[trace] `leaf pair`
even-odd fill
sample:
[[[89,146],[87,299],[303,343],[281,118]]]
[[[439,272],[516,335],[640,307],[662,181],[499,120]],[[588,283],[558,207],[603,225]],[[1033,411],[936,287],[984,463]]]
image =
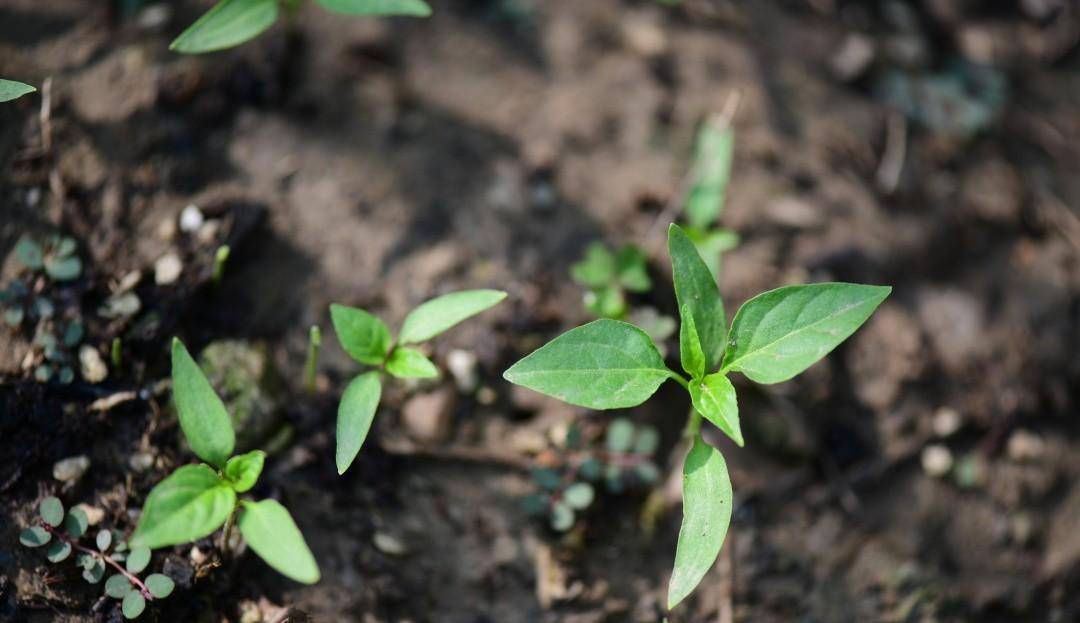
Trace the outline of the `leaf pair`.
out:
[[[832,283],[784,287],[756,296],[739,309],[728,331],[723,303],[716,282],[689,237],[675,224],[668,230],[675,291],[680,311],[680,360],[689,380],[667,367],[651,339],[636,326],[604,318],[566,332],[513,365],[503,375],[509,381],[580,406],[597,409],[628,408],[644,402],[670,377],[687,387],[695,411],[742,445],[736,394],[727,374],[736,371],[759,383],[776,383],[792,378],[823,357],[856,330],[892,291],[887,287]],[[669,594],[669,607],[673,607],[689,594],[712,565],[723,543],[731,513],[731,487],[723,457],[694,431],[693,445],[684,464],[684,516]]]
[[[250,547],[273,568],[289,578],[308,584],[317,582],[320,576],[317,564],[294,521],[286,509],[274,500],[252,501],[238,499],[237,494],[246,492],[256,484],[265,463],[265,453],[258,450],[234,457],[235,435],[227,411],[202,371],[179,340],[174,339],[172,349],[173,393],[182,431],[195,454],[209,464],[186,465],[179,468],[154,488],[148,496],[131,542],[133,546],[143,546],[154,549],[193,541],[208,536],[224,525],[239,508],[238,528]]]
[[[256,37],[271,27],[279,17],[279,0],[221,0],[172,42],[169,49],[182,53],[192,54],[210,52],[236,46]],[[423,0],[315,0],[326,9],[341,14],[378,16],[403,15],[423,17],[430,15],[430,9]],[[292,0],[292,5],[297,5],[296,0]]]
[[[473,290],[451,293],[422,303],[406,316],[395,344],[388,327],[382,320],[364,310],[336,304],[330,306],[332,323],[343,349],[358,363],[380,367],[396,378],[433,378],[438,376],[438,369],[422,352],[407,345],[426,341],[461,322],[494,306],[507,297],[505,292],[490,290]],[[354,378],[345,389],[339,404],[336,435],[337,440],[335,461],[339,474],[343,474],[355,459],[369,432],[382,392],[380,371],[369,371]]]

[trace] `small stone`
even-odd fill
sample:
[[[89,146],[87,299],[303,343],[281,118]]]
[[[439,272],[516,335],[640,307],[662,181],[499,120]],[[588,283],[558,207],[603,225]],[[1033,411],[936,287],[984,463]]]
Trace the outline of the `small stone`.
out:
[[[57,462],[53,467],[53,477],[57,480],[64,482],[74,482],[78,480],[83,476],[90,466],[90,462],[89,458],[83,455],[70,457]]]
[[[623,35],[628,46],[640,55],[648,57],[654,57],[663,53],[668,48],[668,39],[665,30],[653,20],[643,17],[631,17],[624,21]]]
[[[137,294],[133,292],[125,292],[109,297],[98,311],[102,317],[115,319],[131,317],[138,313],[141,308],[141,301]]]
[[[857,79],[864,74],[874,60],[876,50],[872,39],[860,33],[853,33],[848,35],[830,60],[830,67],[835,77],[842,82],[849,82]]]
[[[158,259],[155,263],[154,269],[155,283],[158,285],[168,285],[177,281],[181,274],[183,269],[183,264],[181,258],[175,253],[171,252]]]
[[[148,6],[141,11],[137,18],[138,26],[142,29],[150,31],[158,31],[164,28],[168,23],[172,15],[172,8],[166,3],[156,3]]]
[[[435,391],[414,396],[407,401],[402,410],[403,423],[410,436],[416,440],[425,443],[439,443],[445,441],[449,435],[454,413],[456,398],[455,392],[448,386]]]
[[[130,458],[129,463],[132,469],[137,472],[144,472],[151,468],[155,459],[152,454],[145,452],[137,452]]]
[[[1043,440],[1038,436],[1028,431],[1021,429],[1014,432],[1008,440],[1006,449],[1008,457],[1013,461],[1018,462],[1029,462],[1038,460],[1043,455],[1044,445]]]
[[[172,219],[164,219],[158,226],[156,230],[156,234],[159,239],[166,242],[170,242],[175,238],[177,231],[177,223]]]
[[[464,393],[471,393],[476,387],[478,383],[478,378],[476,370],[477,366],[477,358],[475,354],[470,351],[459,349],[454,349],[448,354],[446,362],[449,371],[454,379],[459,390]]]
[[[921,462],[925,473],[930,476],[937,478],[943,477],[949,473],[953,465],[953,458],[951,452],[946,446],[938,444],[934,444],[926,447],[923,451],[921,457]]]
[[[83,503],[75,505],[75,508],[81,509],[86,516],[88,525],[95,526],[99,524],[104,518],[105,514],[105,510]]]
[[[190,204],[181,211],[179,222],[179,226],[181,231],[185,233],[193,233],[201,228],[205,220],[203,215],[199,208],[194,204]]]
[[[1033,518],[1029,513],[1021,512],[1011,518],[1009,528],[1010,535],[1013,542],[1020,546],[1025,546],[1031,543],[1036,535],[1037,527]]]
[[[106,379],[108,375],[108,368],[96,348],[87,344],[83,344],[79,350],[79,358],[81,374],[86,381],[90,383],[100,383]]]
[[[940,438],[948,437],[958,431],[962,425],[962,419],[959,413],[956,409],[949,407],[940,407],[934,414],[932,422],[933,433]]]
[[[203,552],[202,552],[198,546],[193,546],[189,554],[191,562],[197,566],[202,564],[207,560],[207,555]]]
[[[376,532],[373,537],[373,543],[378,550],[385,554],[393,556],[402,556],[408,553],[406,546],[397,538],[385,532]]]

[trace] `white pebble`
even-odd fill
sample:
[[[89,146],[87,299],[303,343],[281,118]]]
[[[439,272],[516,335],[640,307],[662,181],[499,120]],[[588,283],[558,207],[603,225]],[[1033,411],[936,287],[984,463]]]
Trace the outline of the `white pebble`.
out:
[[[79,352],[80,371],[84,379],[90,383],[99,383],[107,378],[108,374],[108,369],[97,349],[89,345],[85,344],[80,347]]]
[[[1012,460],[1018,462],[1025,462],[1037,460],[1043,453],[1043,440],[1035,434],[1026,430],[1021,429],[1014,432],[1009,438],[1006,449],[1008,457]]]
[[[179,224],[181,231],[188,233],[194,232],[201,228],[205,220],[203,215],[199,208],[194,204],[190,204],[182,210],[180,215]]]
[[[962,424],[962,420],[959,413],[956,409],[949,407],[941,407],[934,413],[932,424],[934,433],[937,437],[944,438],[949,436],[958,431]]]
[[[386,554],[394,556],[401,556],[407,553],[405,545],[397,538],[389,534],[382,532],[376,532],[373,537],[373,543],[378,550]]]
[[[177,281],[181,274],[183,269],[183,263],[179,256],[175,253],[170,252],[157,260],[154,267],[155,281],[156,285],[168,285]]]
[[[921,462],[925,473],[933,477],[943,477],[949,473],[953,465],[953,457],[950,450],[946,446],[939,444],[931,444],[924,449],[921,456]]]
[[[70,457],[57,462],[53,467],[53,477],[57,480],[64,482],[72,482],[76,481],[82,477],[88,469],[90,465],[90,461],[88,457],[81,455],[80,456]]]
[[[446,364],[459,390],[465,393],[473,391],[478,383],[477,372],[476,374],[477,360],[476,355],[470,351],[459,349],[454,349],[449,352],[447,356]]]

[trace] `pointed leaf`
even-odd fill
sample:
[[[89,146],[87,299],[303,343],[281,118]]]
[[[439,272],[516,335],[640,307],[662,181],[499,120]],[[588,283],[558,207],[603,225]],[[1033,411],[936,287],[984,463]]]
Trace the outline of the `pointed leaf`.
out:
[[[126,560],[126,568],[130,573],[137,574],[141,573],[149,564],[151,557],[151,551],[148,547],[140,546],[132,549]]]
[[[148,496],[138,524],[130,542],[133,548],[143,546],[153,549],[189,542],[209,535],[223,525],[236,504],[236,492],[206,464],[182,466],[155,487]]]
[[[123,597],[122,604],[122,612],[125,618],[130,619],[134,619],[141,615],[145,609],[146,604],[145,599],[139,591],[130,591]]]
[[[364,310],[332,303],[330,307],[332,322],[342,348],[355,360],[366,365],[381,365],[389,353],[391,345],[391,334],[383,321]]]
[[[148,575],[144,582],[152,595],[156,598],[161,599],[166,597],[171,594],[175,586],[174,581],[168,576],[158,573]]]
[[[636,406],[651,396],[673,373],[667,369],[655,345],[646,333],[631,324],[609,319],[600,319],[565,333],[516,363],[504,373],[504,378],[511,382],[579,406],[596,409],[610,409]]]
[[[49,525],[53,527],[60,526],[64,518],[64,510],[62,502],[54,496],[50,496],[43,499],[39,506],[39,514],[44,521]]]
[[[247,501],[242,502],[243,509],[238,522],[238,528],[251,549],[273,568],[287,577],[304,584],[314,584],[319,580],[320,574],[317,564],[300,531],[287,510],[275,500],[269,499],[255,503]]]
[[[726,464],[719,451],[705,443],[699,434],[695,436],[693,445],[684,462],[683,479],[683,517],[678,539],[674,567],[668,590],[668,609],[673,608],[692,592],[716,560],[726,535],[732,511],[732,488]]]
[[[669,229],[669,252],[671,256],[675,291],[681,314],[686,310],[693,316],[695,328],[705,357],[706,371],[711,371],[719,365],[725,347],[726,323],[724,308],[716,282],[694,246],[683,230],[673,223]]]
[[[505,292],[494,290],[471,290],[451,293],[424,302],[407,315],[402,326],[399,339],[402,344],[422,342],[447,330],[466,319],[482,312],[494,306],[507,297]]]
[[[232,487],[236,492],[241,493],[248,491],[256,484],[264,465],[266,453],[260,450],[256,450],[248,453],[230,458],[226,464],[224,471],[225,478],[230,482]]]
[[[435,378],[439,376],[439,371],[431,361],[418,350],[412,348],[399,346],[394,349],[386,365],[387,372],[398,378]]]
[[[683,305],[680,314],[681,320],[679,336],[680,342],[680,355],[682,368],[694,379],[698,379],[704,376],[706,371],[706,363],[699,336],[697,332],[693,315],[688,305]]]
[[[741,448],[744,444],[739,422],[737,401],[735,389],[728,378],[722,373],[715,373],[702,379],[690,381],[690,392],[695,410],[733,439]]]
[[[808,285],[787,286],[761,294],[747,301],[737,313],[733,321],[723,369],[739,371],[758,383],[776,383],[792,378],[826,355],[864,323],[891,291],[890,287],[840,283],[823,283]]]
[[[686,214],[688,223],[695,228],[708,228],[722,215],[726,191],[730,175],[734,144],[734,134],[730,128],[718,128],[714,123],[705,122],[699,131],[696,142],[693,172],[693,184],[686,203]]]
[[[193,452],[200,458],[216,467],[222,468],[232,453],[235,445],[235,436],[230,418],[223,403],[201,370],[180,340],[174,338],[172,345],[172,366],[173,396],[182,430]]]
[[[373,371],[358,376],[348,385],[343,394],[338,409],[336,436],[336,464],[339,474],[343,474],[353,461],[363,444],[369,432],[381,395],[382,388],[378,372]]]
[[[0,102],[10,101],[37,90],[36,88],[30,85],[15,81],[10,80],[0,79]]]
[[[403,16],[426,17],[431,16],[431,8],[422,0],[315,0],[327,10],[339,13],[353,15],[389,16],[398,15]]]
[[[221,0],[171,43],[170,50],[187,54],[203,53],[224,49],[238,45],[254,38],[272,26],[278,17],[278,0]]]

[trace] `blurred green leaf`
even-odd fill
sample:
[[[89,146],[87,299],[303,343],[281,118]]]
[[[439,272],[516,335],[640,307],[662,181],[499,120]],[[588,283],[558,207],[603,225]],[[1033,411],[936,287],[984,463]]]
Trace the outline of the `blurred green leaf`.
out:
[[[573,525],[575,520],[574,512],[567,503],[557,502],[552,505],[551,511],[550,522],[553,529],[557,531],[564,532],[570,529]]]
[[[146,604],[145,599],[139,591],[130,591],[123,597],[122,604],[122,612],[124,617],[128,619],[134,619],[141,615],[145,609]]]
[[[431,15],[431,8],[422,0],[316,0],[316,2],[328,10],[339,13],[353,15],[427,17]]]
[[[461,322],[494,306],[506,298],[506,292],[494,290],[469,290],[447,294],[422,303],[406,316],[400,332],[399,341],[403,344],[423,342],[447,330]]]
[[[51,536],[49,532],[40,526],[32,526],[21,531],[19,538],[21,544],[27,547],[40,547],[50,542]]]
[[[278,0],[222,0],[189,27],[171,43],[170,49],[179,53],[192,54],[211,52],[235,46],[254,38],[272,26],[278,17]]]
[[[53,540],[47,547],[46,552],[46,556],[49,561],[53,563],[58,563],[68,558],[72,551],[72,546],[66,542],[58,540]]]
[[[79,508],[70,509],[64,519],[63,525],[64,529],[72,539],[79,539],[87,530],[89,523],[88,519],[84,511]]]
[[[25,95],[36,91],[37,89],[30,85],[12,80],[0,79],[0,102],[4,102],[13,100]]]
[[[160,573],[156,573],[148,576],[144,582],[151,594],[156,598],[161,599],[170,595],[174,589],[174,581],[169,577]]]
[[[18,261],[26,267],[32,270],[40,270],[43,266],[44,257],[42,249],[40,245],[25,235],[24,237],[20,238],[15,247],[15,254]],[[4,81],[0,81],[0,90],[2,90]],[[4,101],[2,97],[0,93],[0,101]]]
[[[386,364],[386,371],[397,378],[435,378],[439,376],[439,372],[435,365],[420,351],[409,347],[399,346],[394,348]]]
[[[114,574],[107,579],[104,586],[104,591],[107,596],[117,599],[122,599],[135,588],[123,574]]]
[[[126,570],[133,574],[139,574],[148,566],[151,559],[151,551],[149,547],[142,546],[133,548],[126,560]]]
[[[607,429],[605,439],[605,444],[608,451],[613,453],[622,454],[627,453],[632,446],[634,438],[635,428],[633,424],[628,420],[624,418],[617,418],[610,423]]]
[[[611,284],[617,273],[615,257],[602,242],[593,242],[587,247],[585,257],[579,262],[572,265],[570,273],[572,279],[581,285],[593,289],[605,287]]]
[[[574,510],[583,510],[589,507],[595,499],[595,493],[594,488],[590,484],[583,482],[573,483],[563,491],[562,498],[564,502]]]
[[[39,514],[44,521],[49,525],[56,528],[62,524],[64,517],[64,508],[62,502],[56,497],[50,496],[43,499],[39,506]]]
[[[707,122],[701,125],[697,138],[692,174],[693,183],[687,199],[685,209],[688,223],[693,227],[704,228],[714,223],[722,215],[731,168],[734,143],[734,134],[730,128],[719,128],[715,123]]]

